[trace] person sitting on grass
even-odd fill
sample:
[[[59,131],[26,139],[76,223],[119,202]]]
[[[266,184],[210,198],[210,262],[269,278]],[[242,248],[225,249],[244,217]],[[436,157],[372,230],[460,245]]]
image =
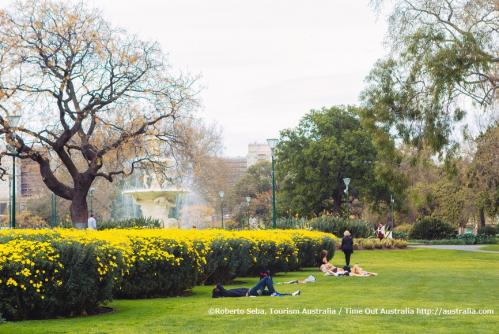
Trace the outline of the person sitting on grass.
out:
[[[327,250],[322,250],[321,253],[321,262],[320,269],[325,275],[334,276],[341,276],[348,275],[348,272],[340,268],[335,267],[334,265],[329,262],[328,258],[328,254]]]
[[[255,286],[251,288],[247,288],[225,289],[221,284],[217,284],[212,291],[212,298],[229,297],[242,297],[271,296],[275,297],[286,296],[297,296],[301,294],[300,289],[290,294],[286,294],[278,293],[274,288],[272,279],[270,275],[266,275],[260,279],[260,280]]]
[[[375,276],[379,275],[377,273],[364,271],[358,264],[354,264],[354,265],[351,269],[350,276],[365,276],[363,277],[370,276]]]

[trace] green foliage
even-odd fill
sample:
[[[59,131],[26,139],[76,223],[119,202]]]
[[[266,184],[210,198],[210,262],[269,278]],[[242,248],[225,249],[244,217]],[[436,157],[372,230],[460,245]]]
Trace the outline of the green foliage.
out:
[[[309,222],[308,220],[304,218],[286,217],[278,217],[277,221],[276,219],[276,224],[277,228],[282,229],[307,229],[309,226]]]
[[[147,298],[163,296],[173,296],[182,294],[187,289],[192,288],[197,282],[199,273],[196,264],[196,259],[188,249],[188,245],[183,242],[172,239],[158,238],[143,239],[145,238],[136,238],[132,239],[132,246],[133,256],[138,257],[133,267],[128,269],[127,273],[123,278],[121,284],[115,286],[114,293],[117,298]],[[149,254],[149,250],[155,249],[159,249],[182,259],[181,263],[176,263],[162,257],[150,256],[154,253]]]
[[[141,217],[139,218],[131,218],[123,220],[113,221],[103,221],[97,223],[97,229],[100,230],[119,228],[161,228],[161,221],[150,217]]]
[[[249,255],[252,247],[251,242],[245,239],[216,239],[210,244],[211,250],[207,257],[207,263],[205,272],[201,279],[202,283],[227,283],[231,281],[238,275],[243,276],[248,274],[253,264],[252,258],[248,256]]]
[[[446,239],[432,240],[418,240],[425,244],[438,245],[462,245],[485,244],[497,244],[497,239],[494,237],[481,235],[475,236],[470,233],[465,233],[467,234],[460,235],[453,238]]]
[[[412,225],[410,224],[401,224],[394,227],[394,232],[402,232],[409,233],[412,228]]]
[[[376,238],[354,238],[354,249],[357,250],[364,250],[362,249],[368,250],[381,249],[406,248],[408,243],[406,240],[398,239],[389,239],[387,238],[380,240]]]
[[[330,233],[332,233],[341,238],[345,230],[348,230],[354,238],[366,238],[372,235],[374,230],[372,225],[367,222],[361,221],[355,221],[346,219],[341,217],[337,217],[328,215],[324,215],[319,217],[311,219],[308,225],[314,230]]]
[[[123,248],[123,239],[118,244],[96,239],[88,240],[88,234],[82,233],[82,239],[61,238],[57,231],[43,234],[17,232],[2,235],[0,241],[0,256],[16,256],[16,261],[3,261],[0,267],[0,313],[8,320],[47,318],[59,316],[72,316],[95,313],[100,305],[114,298],[145,298],[180,295],[199,283],[229,282],[236,276],[252,275],[269,268],[273,273],[298,270],[303,266],[315,266],[321,250],[326,249],[333,256],[336,246],[335,237],[297,230],[290,233],[288,238],[260,238],[251,232],[239,236],[228,232],[208,238],[178,240],[173,237],[133,234],[127,236],[127,247]]]
[[[338,214],[344,211],[346,201],[344,177],[352,178],[349,188],[349,201],[358,198],[377,209],[381,208],[381,204],[389,202],[391,192],[396,188],[391,186],[400,179],[394,176],[394,168],[388,168],[381,160],[372,133],[361,125],[360,116],[361,110],[353,106],[336,106],[328,109],[314,110],[304,116],[296,128],[282,131],[280,141],[277,147],[277,176],[279,188],[278,199],[280,210],[290,216],[297,214],[310,217],[331,211]],[[393,142],[388,139],[386,145],[393,146]]]
[[[478,230],[478,235],[491,236],[495,236],[497,233],[496,228],[490,225],[485,225],[487,226],[480,227]]]
[[[424,217],[416,222],[413,227],[410,233],[410,238],[415,239],[426,239],[430,240],[441,239],[446,238],[450,236],[455,232],[453,227],[439,219],[430,217]]]
[[[469,185],[478,195],[478,207],[486,211],[491,217],[499,215],[499,127],[497,123],[486,130],[476,141],[477,149],[471,165],[468,172],[469,176]]]
[[[392,233],[392,237],[395,239],[402,239],[407,240],[409,238],[409,234],[410,233],[406,232],[393,231]]]
[[[0,284],[0,311],[6,319],[11,320],[50,318],[57,316],[72,316],[95,313],[99,305],[112,299],[112,288],[119,275],[117,270],[111,271],[103,275],[98,274],[99,265],[96,258],[107,259],[112,256],[116,257],[116,261],[120,264],[121,258],[118,252],[99,249],[97,241],[84,244],[72,241],[50,240],[50,244],[56,249],[56,257],[59,261],[49,260],[43,256],[30,256],[30,252],[36,252],[36,250],[26,249],[25,256],[38,268],[25,277],[26,282],[18,280],[17,287],[10,287],[5,284]],[[21,271],[21,267],[16,267],[19,262],[12,262],[1,269],[1,277],[16,277],[15,273]],[[32,282],[36,284],[40,283],[38,288],[32,287]],[[49,273],[57,273],[52,278]]]
[[[369,109],[369,118],[396,133],[407,143],[419,147],[430,145],[434,151],[442,152],[446,148],[452,148],[453,144],[451,137],[453,126],[464,117],[465,111],[458,107],[463,99],[469,99],[484,109],[492,107],[497,79],[493,69],[497,60],[497,50],[494,38],[497,25],[493,19],[489,19],[497,9],[493,0],[455,2],[449,1],[414,0],[410,1],[395,1],[390,21],[390,31],[389,38],[392,44],[390,56],[377,62],[367,79],[368,85],[362,95],[365,106]]]

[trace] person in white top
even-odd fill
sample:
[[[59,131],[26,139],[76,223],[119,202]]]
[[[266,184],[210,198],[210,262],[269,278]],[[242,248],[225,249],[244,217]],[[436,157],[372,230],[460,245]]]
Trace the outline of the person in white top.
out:
[[[95,219],[93,214],[91,214],[87,221],[88,229],[95,229],[93,230],[97,229],[96,224],[96,219]]]

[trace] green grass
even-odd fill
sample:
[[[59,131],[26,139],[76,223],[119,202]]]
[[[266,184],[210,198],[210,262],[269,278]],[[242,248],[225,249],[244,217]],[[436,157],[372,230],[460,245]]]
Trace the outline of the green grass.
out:
[[[485,250],[495,251],[499,251],[499,244],[490,244],[492,245],[487,245],[480,247],[480,249]]]
[[[353,261],[360,263],[365,269],[378,272],[378,277],[324,277],[313,269],[280,275],[274,278],[275,282],[305,277],[313,273],[319,280],[315,283],[300,286],[303,295],[297,297],[269,297],[210,299],[211,287],[195,287],[192,296],[175,298],[140,300],[116,300],[110,304],[115,312],[97,316],[37,321],[25,321],[0,325],[0,333],[235,333],[357,333],[418,333],[422,332],[441,333],[495,333],[499,327],[499,254],[422,249],[410,250],[374,251],[358,251],[353,254]],[[347,315],[344,310],[349,307],[358,309],[375,308],[401,309],[412,308],[453,309],[457,308],[494,309],[495,315]],[[328,309],[342,310],[342,315],[270,315],[270,308],[279,309]],[[257,309],[266,311],[267,315],[208,315],[211,308],[246,309]],[[256,278],[243,278],[234,286],[251,286],[256,282]],[[298,285],[277,285],[279,292],[292,292]],[[339,253],[333,262],[339,265],[344,261]]]

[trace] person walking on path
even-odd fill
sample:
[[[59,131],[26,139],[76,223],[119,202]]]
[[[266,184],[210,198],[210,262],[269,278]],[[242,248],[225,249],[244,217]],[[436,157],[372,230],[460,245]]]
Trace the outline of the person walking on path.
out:
[[[95,219],[93,214],[92,213],[88,219],[87,224],[88,229],[91,229],[96,230],[97,228],[96,223],[96,219]]]
[[[350,268],[349,267],[351,254],[353,253],[353,239],[350,233],[347,229],[345,232],[344,230],[344,236],[342,239],[340,248],[344,253],[345,255],[346,267]]]

